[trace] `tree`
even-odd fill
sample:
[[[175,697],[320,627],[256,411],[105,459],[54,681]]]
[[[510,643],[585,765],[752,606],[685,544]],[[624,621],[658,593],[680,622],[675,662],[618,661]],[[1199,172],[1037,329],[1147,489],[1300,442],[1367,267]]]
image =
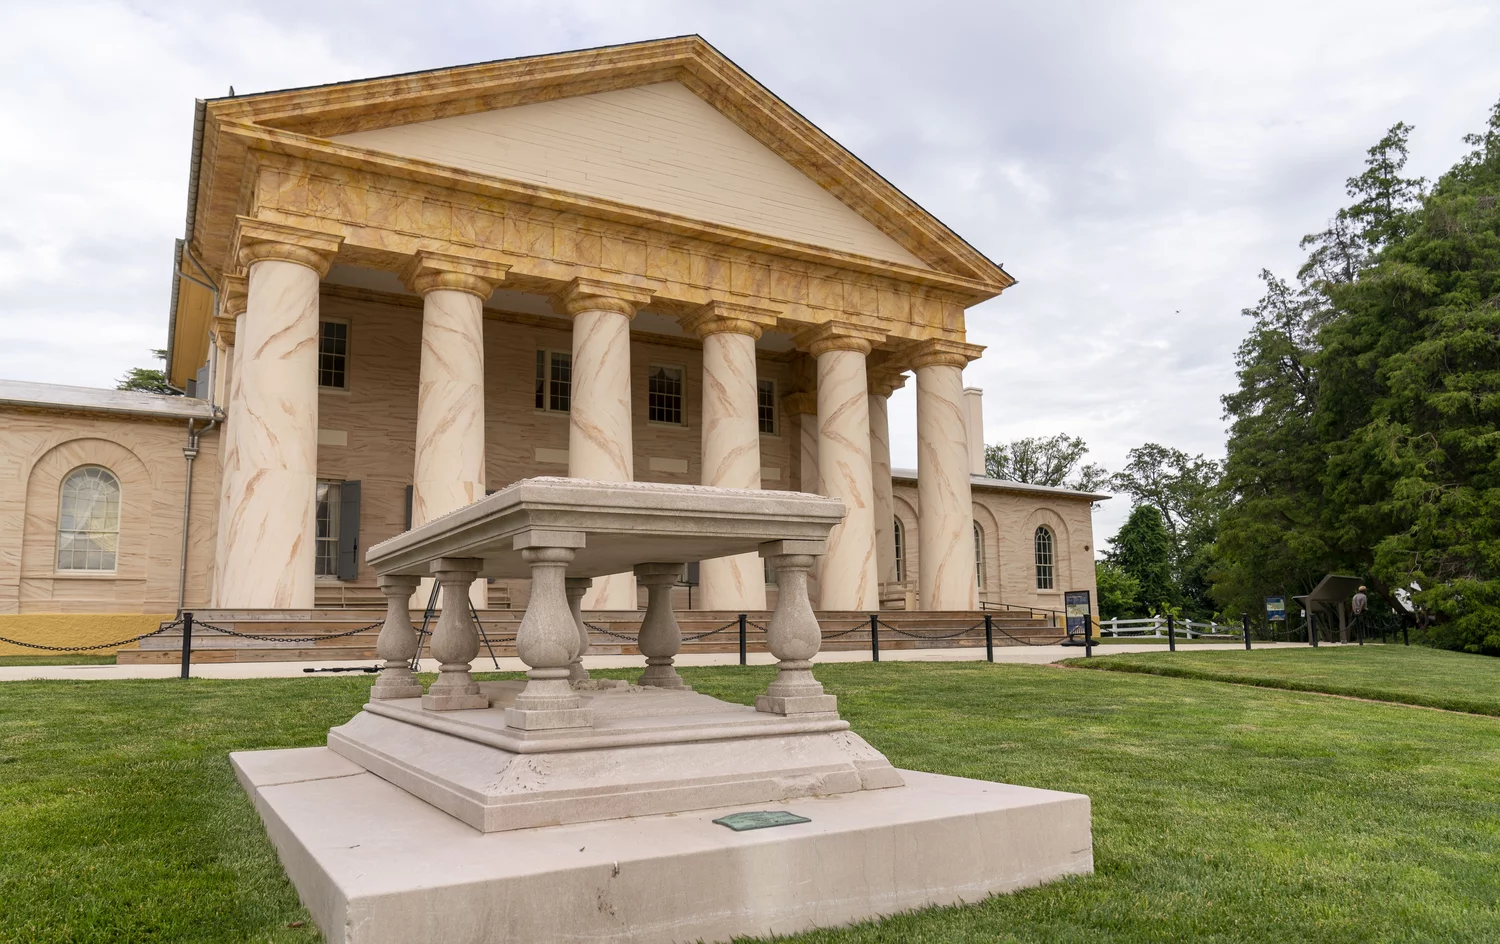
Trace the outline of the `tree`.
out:
[[[1107,558],[1138,584],[1137,603],[1131,615],[1151,615],[1164,606],[1175,604],[1177,598],[1172,574],[1171,541],[1156,508],[1149,504],[1137,504],[1125,523],[1111,541],[1112,549]]]
[[[987,477],[1009,481],[1068,488],[1080,491],[1096,491],[1108,485],[1109,475],[1099,464],[1079,464],[1089,450],[1083,439],[1062,434],[1049,437],[1029,437],[1002,444],[987,445],[984,450]]]
[[[1129,618],[1140,611],[1140,582],[1112,559],[1096,560],[1096,581],[1098,596],[1098,611],[1101,618]]]
[[[139,391],[170,395],[178,395],[182,393],[171,386],[164,370],[157,368],[139,368],[131,368],[126,375],[118,381],[116,389]],[[165,361],[168,352],[163,349],[153,349],[152,353],[155,359]]]
[[[1218,484],[1221,472],[1220,463],[1154,443],[1148,443],[1128,452],[1126,469],[1110,478],[1112,487],[1131,496],[1134,505],[1144,504],[1156,509],[1169,536],[1171,569],[1174,592],[1171,599],[1193,615],[1209,615],[1214,609],[1209,600],[1209,577],[1210,549],[1214,540],[1222,502]]]

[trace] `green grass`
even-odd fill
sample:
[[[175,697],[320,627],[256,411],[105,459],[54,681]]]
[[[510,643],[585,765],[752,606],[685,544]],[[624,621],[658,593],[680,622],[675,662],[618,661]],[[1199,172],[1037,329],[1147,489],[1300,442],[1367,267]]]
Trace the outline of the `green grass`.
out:
[[[1229,650],[1219,652],[1131,653],[1068,661],[1069,666],[1236,683],[1297,691],[1319,692],[1491,715],[1500,715],[1500,659],[1417,646],[1370,645],[1289,649]]]
[[[29,655],[16,655],[0,656],[0,667],[13,666],[50,666],[73,665],[111,665],[116,663],[116,657],[112,655],[101,655],[65,653],[63,654]]]
[[[959,907],[896,916],[880,923],[799,935],[798,942],[1349,942],[1493,942],[1500,918],[1500,721],[1351,701],[1334,710],[1319,696],[1192,680],[1026,666],[894,662],[821,666],[819,673],[856,729],[901,767],[1082,792],[1093,796],[1096,874]],[[287,680],[32,682],[0,684],[0,941],[308,941],[318,939],[301,908],[227,762],[229,750],[318,744],[365,701],[368,677]],[[684,669],[697,690],[744,703],[770,682],[770,667]]]

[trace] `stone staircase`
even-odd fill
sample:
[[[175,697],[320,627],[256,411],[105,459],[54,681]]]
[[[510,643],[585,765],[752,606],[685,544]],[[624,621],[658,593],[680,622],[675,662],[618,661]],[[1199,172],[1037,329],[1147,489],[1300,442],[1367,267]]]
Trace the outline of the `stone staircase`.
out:
[[[368,662],[376,658],[375,648],[384,608],[335,607],[306,610],[195,610],[192,662],[197,663],[300,661]],[[879,644],[881,651],[985,646],[983,611],[887,611],[880,611]],[[678,613],[684,653],[737,652],[739,647],[738,612],[687,610]],[[995,646],[1054,644],[1066,637],[1048,618],[1022,610],[1013,612],[990,611]],[[591,654],[639,654],[635,641],[643,611],[586,612],[591,629]],[[825,651],[871,650],[870,613],[826,611],[818,613]],[[182,630],[173,629],[118,652],[118,664],[172,664],[181,661]],[[514,640],[523,611],[491,608],[480,613],[481,622],[497,657],[515,656]],[[764,631],[770,612],[747,613],[746,649],[753,653],[767,652]],[[217,632],[214,626],[262,638],[249,639]],[[489,654],[481,645],[481,660]]]

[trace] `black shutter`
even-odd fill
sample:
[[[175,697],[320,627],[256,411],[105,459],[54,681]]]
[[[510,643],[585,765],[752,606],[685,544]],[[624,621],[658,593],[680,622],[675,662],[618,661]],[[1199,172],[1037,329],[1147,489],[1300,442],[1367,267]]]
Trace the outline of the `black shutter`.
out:
[[[404,491],[404,524],[403,531],[409,531],[412,527],[413,517],[414,485],[406,485]]]
[[[340,489],[340,510],[337,573],[338,580],[349,581],[357,578],[359,569],[359,543],[361,484],[358,480],[342,482]]]

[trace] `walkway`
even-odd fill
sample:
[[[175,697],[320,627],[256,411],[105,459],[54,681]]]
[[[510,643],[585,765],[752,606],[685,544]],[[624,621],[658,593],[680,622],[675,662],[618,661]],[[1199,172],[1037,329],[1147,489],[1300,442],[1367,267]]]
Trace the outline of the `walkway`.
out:
[[[180,665],[124,665],[0,666],[0,681],[175,678],[180,674]],[[346,673],[304,672],[308,669],[377,665],[376,660],[331,662],[263,662],[194,664],[190,671],[195,678],[218,679],[317,677]],[[1083,647],[1052,646],[996,646],[995,662],[1040,665],[1084,656]],[[984,647],[881,651],[881,661],[984,661]],[[737,652],[680,655],[676,660],[678,666],[709,666],[738,664]],[[644,657],[637,655],[585,656],[585,666],[590,669],[642,667]],[[1130,643],[1094,647],[1097,654],[1166,651],[1166,643]],[[870,661],[870,652],[863,650],[821,652],[814,660],[819,663]],[[518,658],[500,658],[500,671],[524,671],[526,667]],[[1180,651],[1210,651],[1222,648],[1239,648],[1238,644],[1179,646]],[[747,660],[754,665],[770,665],[775,661],[769,653],[750,653]],[[1267,643],[1255,643],[1255,648],[1306,648],[1304,643]],[[493,664],[485,657],[473,662],[475,671],[494,671]],[[438,664],[429,658],[421,663],[421,671],[436,673]]]

